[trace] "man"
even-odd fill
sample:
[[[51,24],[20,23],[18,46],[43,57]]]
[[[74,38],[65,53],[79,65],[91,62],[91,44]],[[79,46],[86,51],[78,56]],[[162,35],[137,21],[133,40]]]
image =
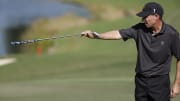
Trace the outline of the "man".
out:
[[[180,44],[179,33],[171,26],[163,22],[162,18],[163,16],[163,9],[161,5],[155,2],[150,2],[146,4],[141,12],[137,13],[137,16],[141,17],[143,23],[139,23],[131,27],[126,29],[116,30],[99,34],[95,32],[90,31],[90,30],[82,32],[81,35],[92,39],[116,40],[122,39],[125,41],[131,38],[135,40],[137,48],[138,53],[137,58],[136,70],[135,83],[136,88],[135,89],[135,97],[136,101],[170,101],[170,97],[174,97],[178,95],[179,92],[180,94]],[[169,78],[170,66],[172,57],[173,55],[177,59],[176,70],[176,76],[172,87],[170,90],[170,82]]]

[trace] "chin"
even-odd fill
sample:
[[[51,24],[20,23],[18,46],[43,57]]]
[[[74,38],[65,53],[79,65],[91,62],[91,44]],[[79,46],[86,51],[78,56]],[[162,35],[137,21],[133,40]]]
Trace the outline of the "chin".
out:
[[[148,28],[149,28],[153,27],[147,24],[144,25]]]

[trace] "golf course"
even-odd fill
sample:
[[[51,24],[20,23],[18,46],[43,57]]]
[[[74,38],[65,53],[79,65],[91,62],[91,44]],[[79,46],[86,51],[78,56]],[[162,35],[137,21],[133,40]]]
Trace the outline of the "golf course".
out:
[[[134,79],[137,54],[136,46],[134,40],[129,40],[125,42],[122,40],[100,40],[84,38],[85,37],[72,37],[54,40],[52,41],[45,41],[54,45],[48,49],[44,50],[40,55],[35,52],[25,52],[17,54],[11,54],[6,57],[11,57],[16,58],[16,62],[5,66],[0,66],[0,101],[134,101]],[[86,23],[61,29],[62,23],[49,19],[46,23],[45,21],[46,26],[53,25],[54,29],[52,33],[57,32],[56,36],[60,35],[80,33],[85,30],[91,30],[99,33],[117,29],[128,28],[142,20],[136,16],[135,17],[136,12],[140,11],[145,3],[152,0],[64,0],[65,2],[77,4],[87,8],[91,13],[93,17]],[[180,16],[179,8],[180,0],[154,0],[162,4],[165,10],[164,21],[172,25],[180,32],[180,24],[179,20]],[[35,22],[27,31],[26,34],[31,33],[47,32],[47,28],[40,28],[44,25],[39,25]],[[176,60],[173,56],[170,75],[171,83],[173,83],[176,71]],[[21,45],[26,48],[23,50],[32,50],[31,43],[27,45]],[[175,97],[171,101],[180,101],[180,96]],[[112,16],[103,16],[105,11]],[[116,14],[119,9],[121,15]],[[67,17],[65,17],[64,22],[68,21]],[[108,12],[109,8],[112,12]],[[50,29],[47,33],[51,33]],[[113,14],[117,16],[112,17]],[[78,18],[79,21],[82,18]]]

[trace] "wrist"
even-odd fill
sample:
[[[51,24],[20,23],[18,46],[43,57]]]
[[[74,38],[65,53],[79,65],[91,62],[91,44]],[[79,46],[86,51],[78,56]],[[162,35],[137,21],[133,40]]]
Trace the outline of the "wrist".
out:
[[[100,34],[96,32],[91,33],[93,34],[94,39],[100,39]]]

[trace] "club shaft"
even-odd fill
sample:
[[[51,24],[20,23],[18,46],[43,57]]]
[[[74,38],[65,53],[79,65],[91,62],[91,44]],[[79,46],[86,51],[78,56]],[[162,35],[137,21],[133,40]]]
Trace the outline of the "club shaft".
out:
[[[52,40],[61,38],[72,37],[77,37],[81,35],[79,34],[73,34],[71,35],[67,35],[54,37],[46,38],[42,38],[30,40],[14,41],[10,43],[12,44],[10,45],[18,45],[30,43],[33,43],[46,40]]]

